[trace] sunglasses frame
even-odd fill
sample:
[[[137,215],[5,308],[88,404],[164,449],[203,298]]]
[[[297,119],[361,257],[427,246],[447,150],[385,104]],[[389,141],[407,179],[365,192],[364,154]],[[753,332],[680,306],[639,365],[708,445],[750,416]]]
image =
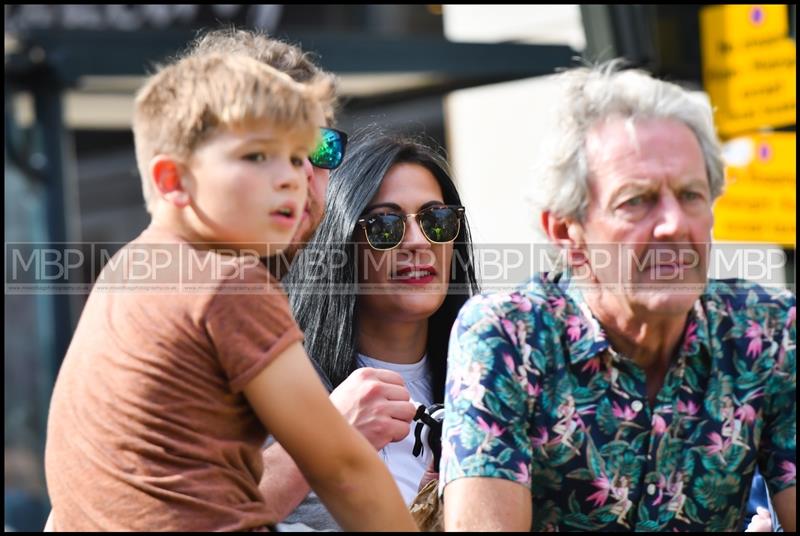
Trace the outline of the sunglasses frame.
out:
[[[326,131],[332,131],[338,134],[341,140],[342,148],[341,150],[342,154],[342,158],[340,162],[335,166],[331,167],[323,166],[316,164],[311,160],[312,156],[309,153],[309,162],[311,162],[312,166],[322,169],[332,170],[338,168],[343,161],[346,153],[346,149],[348,140],[348,136],[346,132],[330,127],[319,127],[321,132]],[[317,148],[313,151],[316,152]]]
[[[465,214],[465,207],[461,205],[435,205],[426,208],[416,213],[411,213],[403,215],[390,213],[390,214],[383,213],[375,214],[372,216],[383,215],[394,215],[401,218],[401,222],[403,226],[403,232],[397,244],[389,248],[378,248],[373,245],[369,238],[367,230],[367,217],[361,218],[356,222],[364,231],[367,243],[373,250],[380,251],[389,251],[395,249],[401,245],[404,239],[407,226],[406,222],[409,217],[413,216],[423,235],[430,244],[446,244],[454,242],[460,233],[461,229],[461,223]],[[428,236],[419,220],[419,216],[430,210],[445,208],[455,209],[457,222],[458,227],[454,238],[448,241],[441,242],[433,240]]]

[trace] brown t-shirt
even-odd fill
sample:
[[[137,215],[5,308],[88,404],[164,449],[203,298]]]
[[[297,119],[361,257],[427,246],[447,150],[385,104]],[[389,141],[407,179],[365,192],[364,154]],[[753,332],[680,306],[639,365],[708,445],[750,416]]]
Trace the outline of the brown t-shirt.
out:
[[[279,520],[269,518],[258,485],[263,469],[260,449],[268,434],[243,395],[243,388],[277,356],[303,336],[292,317],[285,293],[256,257],[227,257],[191,246],[168,234],[149,229],[115,255],[104,268],[89,297],[58,376],[50,407],[45,462],[48,489],[52,505],[55,531],[196,531],[257,529]]]

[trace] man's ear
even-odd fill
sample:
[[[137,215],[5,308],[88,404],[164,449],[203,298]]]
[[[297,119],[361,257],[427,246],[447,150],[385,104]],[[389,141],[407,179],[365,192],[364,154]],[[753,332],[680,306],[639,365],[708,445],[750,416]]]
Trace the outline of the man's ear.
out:
[[[178,208],[183,208],[189,205],[191,201],[190,195],[184,187],[183,178],[185,171],[185,167],[180,162],[169,156],[165,155],[158,155],[152,159],[150,166],[150,170],[154,185],[161,198]]]
[[[559,217],[548,211],[544,211],[541,216],[541,222],[545,232],[551,241],[563,250],[567,252],[569,264],[574,267],[582,265],[586,263],[586,256],[584,252],[585,247],[583,226],[578,221],[568,218]]]

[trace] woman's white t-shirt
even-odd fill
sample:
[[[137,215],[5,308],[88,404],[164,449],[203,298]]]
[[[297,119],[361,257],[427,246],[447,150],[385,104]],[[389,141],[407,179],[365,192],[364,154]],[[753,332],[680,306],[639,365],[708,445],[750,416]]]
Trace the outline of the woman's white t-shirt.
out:
[[[386,445],[379,453],[389,469],[397,484],[406,503],[410,505],[417,494],[420,481],[426,468],[431,461],[432,455],[429,448],[425,447],[419,457],[414,457],[412,452],[415,440],[414,431],[417,422],[412,420],[409,433],[403,440]],[[394,371],[402,376],[411,399],[415,406],[423,405],[428,406],[433,403],[433,397],[430,373],[427,366],[427,355],[418,362],[413,364],[397,364],[378,360],[358,353],[358,362],[360,366]]]

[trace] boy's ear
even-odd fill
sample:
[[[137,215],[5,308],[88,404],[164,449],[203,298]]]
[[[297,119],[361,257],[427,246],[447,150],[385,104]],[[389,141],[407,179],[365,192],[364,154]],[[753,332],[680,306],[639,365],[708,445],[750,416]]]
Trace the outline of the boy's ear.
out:
[[[150,169],[155,187],[161,197],[178,208],[183,208],[189,205],[191,200],[188,192],[184,187],[182,178],[184,174],[184,166],[178,161],[173,158],[166,155],[159,155],[154,157],[150,164]]]
[[[584,253],[584,248],[585,244],[583,234],[583,227],[579,222],[568,218],[557,217],[552,212],[544,211],[541,216],[541,222],[545,232],[552,242],[557,245],[568,253],[568,259],[571,266],[579,266],[586,263],[586,257]]]

